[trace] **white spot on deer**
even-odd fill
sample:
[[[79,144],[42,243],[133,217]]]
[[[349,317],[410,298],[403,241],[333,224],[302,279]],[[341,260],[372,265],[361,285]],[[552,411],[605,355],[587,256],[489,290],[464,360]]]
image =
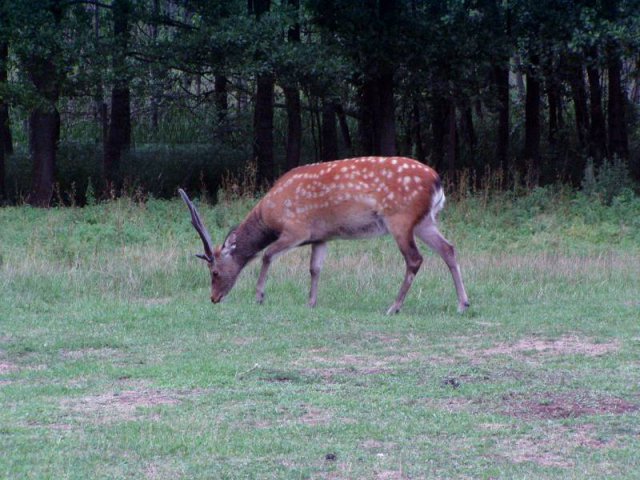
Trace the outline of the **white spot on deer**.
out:
[[[395,158],[391,160],[391,163],[394,165],[398,164],[397,163],[397,159]]]
[[[348,170],[346,166],[344,167],[343,167],[339,170],[342,172],[347,172],[347,170]]]
[[[394,194],[395,193],[392,192],[388,193],[388,194],[386,198],[389,200],[393,200],[394,196]]]
[[[419,183],[421,182],[421,178],[418,176],[414,176],[413,178],[414,182]]]
[[[378,160],[379,163],[384,163],[386,160],[386,158],[384,157],[379,157]]]
[[[411,177],[407,176],[404,176],[402,182],[406,185],[411,182]]]

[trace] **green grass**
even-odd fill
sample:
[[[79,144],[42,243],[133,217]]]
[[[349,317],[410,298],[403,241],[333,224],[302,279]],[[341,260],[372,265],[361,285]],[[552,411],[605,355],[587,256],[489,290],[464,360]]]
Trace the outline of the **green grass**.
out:
[[[309,252],[304,248],[279,258],[268,281],[265,306],[253,304],[257,265],[250,265],[225,303],[213,306],[208,299],[208,272],[193,255],[201,248],[183,203],[153,200],[141,205],[126,199],[79,209],[38,210],[25,207],[0,209],[0,478],[148,478],[152,479],[235,478],[638,478],[640,474],[640,376],[640,200],[626,194],[606,208],[584,196],[541,190],[525,197],[469,198],[447,204],[441,221],[443,233],[456,244],[472,306],[465,315],[457,315],[454,287],[443,263],[422,247],[426,259],[400,315],[383,315],[398,290],[404,270],[400,254],[389,239],[331,243],[315,311],[306,308]],[[249,208],[250,201],[237,201],[200,209],[216,240]]]

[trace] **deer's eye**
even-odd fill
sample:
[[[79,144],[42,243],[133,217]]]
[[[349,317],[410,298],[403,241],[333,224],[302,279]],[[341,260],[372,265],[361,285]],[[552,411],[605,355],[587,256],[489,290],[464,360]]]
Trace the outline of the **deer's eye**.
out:
[[[211,272],[213,277],[217,277],[219,276],[219,272],[216,270],[214,270]]]

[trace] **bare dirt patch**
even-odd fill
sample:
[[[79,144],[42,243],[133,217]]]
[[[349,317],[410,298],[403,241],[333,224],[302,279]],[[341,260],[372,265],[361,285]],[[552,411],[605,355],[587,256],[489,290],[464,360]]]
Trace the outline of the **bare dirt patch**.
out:
[[[89,348],[70,350],[61,350],[60,354],[63,359],[74,360],[89,358],[103,359],[110,358],[118,358],[123,356],[122,352],[113,348],[106,347],[102,348]]]
[[[520,395],[504,396],[503,412],[516,418],[529,419],[555,419],[576,418],[584,416],[609,414],[618,415],[637,411],[639,406],[620,398],[601,395],[588,392],[565,392],[561,393],[549,393],[534,395]]]
[[[17,365],[11,362],[5,361],[0,361],[0,374],[5,374],[14,372],[18,370],[19,368]]]
[[[491,357],[501,355],[506,355],[518,358],[529,357],[533,355],[544,356],[581,355],[591,357],[595,357],[600,356],[618,351],[621,345],[617,339],[610,342],[596,343],[587,338],[571,335],[566,335],[556,339],[528,338],[524,338],[514,343],[500,343],[485,349],[472,349],[464,348],[459,351],[465,356],[474,359]]]
[[[140,416],[139,409],[165,405],[176,405],[180,403],[186,398],[201,393],[197,391],[176,391],[142,388],[144,389],[128,390],[116,392],[109,392],[77,398],[66,399],[60,404],[63,410],[80,419],[100,424],[113,422],[134,420]]]
[[[515,463],[531,462],[542,466],[568,468],[574,467],[575,463],[572,458],[577,448],[598,449],[615,448],[615,441],[610,439],[605,440],[598,437],[595,427],[590,424],[572,426],[554,425],[542,432],[538,431],[520,437],[516,439],[510,438],[499,442],[497,446],[500,455]]]
[[[299,423],[309,426],[313,426],[326,425],[332,422],[335,418],[331,412],[314,407],[310,406],[306,406],[302,415],[298,419]]]

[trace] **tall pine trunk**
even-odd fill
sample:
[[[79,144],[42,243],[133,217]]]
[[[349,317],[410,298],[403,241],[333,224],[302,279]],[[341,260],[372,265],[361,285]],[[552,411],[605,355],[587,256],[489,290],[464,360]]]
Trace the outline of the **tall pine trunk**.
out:
[[[535,68],[538,64],[537,56],[533,56],[531,60],[532,65],[527,73],[526,80],[525,121],[525,126],[524,171],[528,174],[527,182],[536,186],[539,182],[541,170],[540,159],[540,146],[541,132],[540,109],[540,82],[536,75]]]
[[[31,112],[29,119],[29,141],[33,166],[32,175],[31,190],[27,202],[33,206],[42,207],[49,207],[52,198],[54,185],[57,147],[60,133],[60,119],[58,111],[54,108],[50,110],[41,108],[37,108]]]
[[[287,130],[285,160],[285,169],[289,170],[300,165],[301,157],[302,133],[302,117],[300,91],[297,82],[291,82],[292,84],[283,87],[287,117]],[[298,44],[301,39],[301,30],[300,23],[296,21],[288,30],[287,35],[287,41],[293,44]],[[288,5],[298,12],[300,7],[300,0],[288,0]]]
[[[302,123],[300,93],[298,89],[294,87],[284,87],[283,90],[285,98],[285,103],[287,115],[287,131],[285,169],[289,170],[300,165],[301,157]]]
[[[254,134],[253,155],[257,165],[257,181],[260,186],[266,186],[271,184],[275,178],[275,171],[273,133],[274,103],[274,79],[272,75],[268,74],[260,74],[257,78],[257,83],[254,116]]]
[[[214,78],[214,91],[215,103],[218,120],[221,124],[226,119],[228,112],[229,105],[228,98],[228,81],[227,77],[220,75],[216,75]]]
[[[591,64],[587,66],[587,74],[589,83],[590,105],[590,115],[591,119],[590,126],[590,130],[589,155],[598,162],[607,156],[606,147],[606,141],[605,120],[602,105],[602,91],[600,81],[600,74],[598,69],[595,65]],[[592,51],[592,62],[596,58],[597,52]]]
[[[377,134],[378,150],[381,155],[386,156],[392,156],[397,154],[395,115],[394,88],[393,70],[391,66],[385,66],[377,80],[378,84],[379,106],[379,113],[380,117],[377,123],[379,127]]]
[[[8,105],[2,100],[0,100],[0,202],[6,198],[6,179],[5,154],[12,152],[12,142],[9,124]],[[8,57],[8,45],[5,41],[0,44],[0,84],[6,82],[7,76],[6,62]]]
[[[496,152],[498,167],[505,172],[509,167],[508,161],[510,122],[510,103],[509,68],[508,63],[504,65],[499,65],[494,67],[494,74],[498,100],[498,126],[496,146]]]
[[[589,130],[589,118],[587,104],[587,97],[582,64],[578,63],[570,68],[570,77],[571,93],[574,106],[576,125],[576,129],[580,146],[585,146],[587,141],[587,133]]]
[[[324,99],[322,109],[321,145],[321,161],[328,161],[335,160],[338,158],[337,129],[336,122],[335,105],[331,99]]]
[[[111,94],[111,115],[107,140],[104,150],[103,167],[103,174],[107,188],[120,186],[121,155],[131,146],[131,118],[130,95],[128,72],[126,70],[126,61],[129,38],[129,18],[131,11],[131,5],[129,0],[115,0],[113,4],[113,31],[115,42],[113,61],[113,67],[117,75]]]
[[[41,100],[40,105],[36,107],[30,112],[29,121],[29,144],[32,163],[32,175],[30,192],[27,198],[29,204],[39,207],[48,207],[51,201],[54,185],[57,148],[60,135],[60,117],[56,106],[60,93],[62,80],[51,57],[35,53],[28,57],[26,64],[26,70]],[[57,29],[62,17],[62,8],[59,0],[55,0],[50,3],[49,8]],[[50,47],[55,51],[59,51],[59,45],[54,45]]]
[[[609,147],[609,152],[611,156],[616,156],[623,159],[628,158],[628,138],[625,117],[625,90],[622,84],[621,72],[622,68],[622,63],[616,50],[612,47],[608,53],[608,72],[609,84],[608,107]]]
[[[257,178],[258,185],[262,187],[270,185],[275,178],[274,144],[273,137],[274,105],[274,88],[275,80],[272,73],[262,72],[257,75],[256,82],[256,92],[254,113],[253,134],[254,138],[253,145],[253,157],[256,162]],[[257,20],[271,9],[271,0],[248,0],[248,6],[249,14],[254,14]]]

